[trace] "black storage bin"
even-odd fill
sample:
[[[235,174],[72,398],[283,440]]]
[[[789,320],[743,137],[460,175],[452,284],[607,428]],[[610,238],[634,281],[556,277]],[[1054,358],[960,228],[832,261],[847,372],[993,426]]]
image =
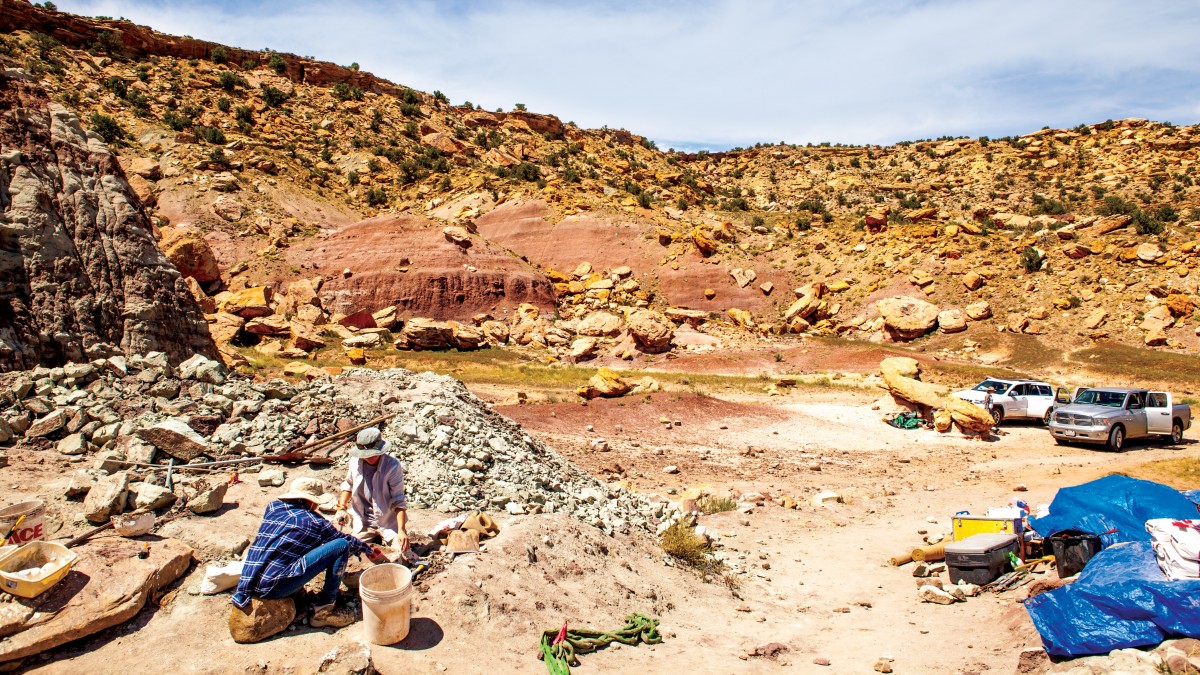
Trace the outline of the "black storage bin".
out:
[[[1055,559],[1060,578],[1066,578],[1077,574],[1084,569],[1087,563],[1103,546],[1099,536],[1076,530],[1064,530],[1054,534],[1047,538],[1052,554]]]
[[[985,585],[997,579],[1010,567],[1009,553],[1017,554],[1019,550],[1019,540],[1016,534],[991,533],[974,535],[963,540],[945,546],[945,558],[951,583],[970,583],[978,585]]]

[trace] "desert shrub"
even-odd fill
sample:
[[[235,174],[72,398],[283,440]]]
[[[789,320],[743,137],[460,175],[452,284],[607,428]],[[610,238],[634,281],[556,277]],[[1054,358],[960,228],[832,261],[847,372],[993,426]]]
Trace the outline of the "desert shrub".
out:
[[[227,158],[222,148],[218,146],[212,148],[208,154],[207,159],[210,164],[217,167],[224,167],[227,163]]]
[[[246,81],[239,75],[231,71],[223,71],[219,76],[219,86],[227,92],[234,92],[240,86],[246,86]]]
[[[1132,215],[1137,209],[1136,205],[1130,203],[1118,196],[1105,196],[1099,211],[1100,215]]]
[[[248,70],[253,70],[259,66],[258,61],[252,58],[248,58],[242,61],[242,65],[243,69]]]
[[[352,170],[349,170],[346,176],[348,182],[350,186],[356,186],[359,182],[359,177],[356,171]]]
[[[652,199],[651,195],[647,192],[643,191],[638,196],[638,203],[641,208],[650,208],[652,203]]]
[[[278,74],[283,74],[287,68],[287,63],[282,57],[277,54],[273,54],[268,62],[268,66]]]
[[[136,115],[144,117],[151,115],[150,104],[148,97],[142,92],[135,90],[129,90],[125,98],[126,102],[133,108]]]
[[[1174,222],[1179,220],[1179,214],[1171,205],[1167,204],[1162,206],[1154,212],[1154,218],[1155,218],[1164,222]]]
[[[696,531],[693,525],[683,522],[675,522],[663,532],[660,543],[663,550],[684,565],[705,573],[718,573],[724,565],[713,556],[713,547],[707,539]]]
[[[751,227],[760,227],[765,226],[765,219],[760,215],[755,215],[751,220]]]
[[[407,117],[421,117],[421,110],[419,105],[414,103],[402,103],[400,106],[400,110],[401,114]]]
[[[388,201],[388,196],[385,190],[380,186],[374,186],[367,190],[366,196],[369,206],[377,206],[386,205]]]
[[[109,31],[99,31],[88,51],[96,55],[101,53],[113,56],[122,54],[124,50],[124,45],[121,39],[115,32]]]
[[[1154,215],[1144,212],[1139,209],[1132,214],[1133,222],[1136,232],[1142,235],[1154,235],[1161,234],[1165,228],[1165,223]]]
[[[696,503],[697,509],[704,514],[713,514],[723,512],[732,511],[736,509],[737,505],[736,501],[730,497],[726,496],[710,495],[703,495]],[[783,355],[780,351],[775,353],[777,363],[783,360]]]
[[[191,126],[193,122],[191,118],[181,114],[174,110],[168,110],[162,115],[162,120],[167,126],[176,131],[181,131]]]
[[[228,59],[228,54],[226,49],[222,46],[215,46],[210,50],[209,57],[212,62],[219,64],[224,64]]]
[[[236,120],[249,124],[254,124],[253,111],[249,106],[239,105],[234,110],[234,116]]]
[[[1037,249],[1031,246],[1028,246],[1023,249],[1020,260],[1020,264],[1025,271],[1030,273],[1038,271],[1041,267],[1042,261],[1042,255]]]
[[[227,141],[222,129],[212,127],[196,126],[194,132],[198,139],[216,145],[224,145]]]
[[[217,108],[222,112],[227,112],[231,109],[231,104],[230,100],[226,97],[222,96],[217,99],[216,104]]]
[[[1035,213],[1040,214],[1055,215],[1059,215],[1067,213],[1067,208],[1062,202],[1039,194],[1034,194],[1033,199],[1035,206]]]
[[[331,89],[331,95],[336,99],[340,101],[352,100],[359,101],[363,100],[364,96],[363,91],[358,87],[343,81],[335,84]]]
[[[568,183],[579,183],[581,179],[577,170],[569,166],[564,169],[563,176],[563,180]]]
[[[289,97],[285,92],[269,85],[264,85],[261,89],[261,95],[264,101],[268,106],[275,107],[281,106]]]
[[[128,92],[127,85],[123,79],[115,75],[106,79],[103,84],[104,88],[108,90],[116,96],[123,99],[127,96]]]
[[[107,143],[112,143],[125,137],[125,132],[116,120],[109,116],[99,113],[93,113],[90,118],[92,129],[95,132]]]
[[[520,180],[532,182],[541,179],[540,169],[534,164],[528,162],[524,162],[514,166],[511,170],[511,177]]]

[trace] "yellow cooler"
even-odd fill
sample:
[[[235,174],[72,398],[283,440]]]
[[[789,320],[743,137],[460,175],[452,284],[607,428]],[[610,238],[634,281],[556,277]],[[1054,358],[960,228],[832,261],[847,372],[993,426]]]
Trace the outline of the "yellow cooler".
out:
[[[994,516],[955,515],[952,520],[952,532],[953,540],[957,542],[978,534],[991,534],[996,533],[1020,535],[1023,531],[1022,523],[1020,517],[1010,518],[1005,518]]]

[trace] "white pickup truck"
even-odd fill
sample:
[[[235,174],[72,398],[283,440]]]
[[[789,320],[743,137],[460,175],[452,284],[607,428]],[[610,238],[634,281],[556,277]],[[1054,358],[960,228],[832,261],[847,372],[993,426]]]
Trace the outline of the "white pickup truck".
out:
[[[1161,437],[1173,444],[1179,444],[1191,423],[1191,410],[1187,404],[1174,404],[1170,393],[1135,389],[1103,388],[1087,388],[1078,391],[1070,404],[1055,408],[1050,415],[1049,429],[1056,442],[1062,444],[1074,442],[1104,444],[1112,451],[1121,451],[1126,440],[1149,437]]]
[[[1027,380],[1011,380],[995,378],[989,378],[969,390],[954,392],[954,396],[980,406],[984,406],[988,388],[994,389],[989,410],[997,426],[1006,419],[1027,419],[1040,420],[1044,423],[1048,422],[1049,412],[1055,401],[1054,389],[1046,382]]]

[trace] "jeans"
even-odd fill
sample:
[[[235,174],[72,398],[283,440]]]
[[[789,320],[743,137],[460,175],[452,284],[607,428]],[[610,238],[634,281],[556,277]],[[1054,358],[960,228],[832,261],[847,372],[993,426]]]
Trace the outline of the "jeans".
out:
[[[335,603],[349,557],[350,544],[347,540],[339,538],[315,548],[304,556],[306,572],[298,576],[279,580],[274,589],[262,597],[266,599],[280,599],[294,595],[302,589],[306,583],[322,572],[325,572],[324,586],[317,598],[316,607]]]

